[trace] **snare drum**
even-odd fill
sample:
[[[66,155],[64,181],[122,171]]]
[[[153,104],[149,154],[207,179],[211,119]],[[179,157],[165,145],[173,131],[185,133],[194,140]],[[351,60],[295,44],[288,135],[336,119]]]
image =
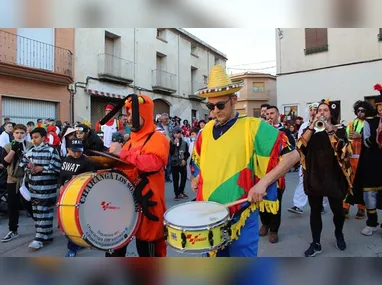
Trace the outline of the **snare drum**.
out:
[[[195,202],[189,202],[177,205],[167,210],[164,216],[164,223],[166,228],[167,238],[167,244],[175,250],[179,252],[194,253],[204,253],[218,249],[227,244],[230,240],[231,232],[230,225],[229,212],[225,207],[218,203],[205,201],[199,201]]]
[[[60,196],[57,204],[58,210],[58,220],[61,230],[75,243],[80,246],[88,248],[94,248],[105,251],[111,251],[122,247],[128,244],[133,237],[138,227],[141,217],[140,208],[133,195],[134,190],[134,186],[122,172],[111,170],[103,170],[96,172],[88,172],[77,176],[70,180]]]

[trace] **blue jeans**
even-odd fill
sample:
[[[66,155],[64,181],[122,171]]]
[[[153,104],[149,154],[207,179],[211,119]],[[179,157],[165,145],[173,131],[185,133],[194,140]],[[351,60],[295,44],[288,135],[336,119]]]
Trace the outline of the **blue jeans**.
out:
[[[83,248],[80,246],[79,246],[73,242],[68,238],[68,241],[67,246],[68,250],[71,250],[76,252],[81,249]]]
[[[230,245],[221,250],[218,251],[216,257],[257,257],[258,252],[259,230],[259,210],[257,209],[249,216],[245,222],[245,225],[241,228],[241,233],[238,239],[233,241]],[[232,222],[233,224],[238,221],[238,218],[234,218]]]
[[[171,157],[169,154],[168,161],[165,172],[165,178],[166,182],[167,180],[171,180],[171,176],[172,172],[171,167]]]

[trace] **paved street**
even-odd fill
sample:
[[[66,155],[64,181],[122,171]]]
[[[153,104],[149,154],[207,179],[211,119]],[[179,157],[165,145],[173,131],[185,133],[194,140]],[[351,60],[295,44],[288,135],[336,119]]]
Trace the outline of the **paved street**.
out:
[[[287,175],[287,191],[283,198],[282,222],[279,234],[281,240],[276,244],[269,244],[267,237],[261,238],[259,249],[259,256],[268,257],[301,257],[311,241],[309,225],[309,207],[306,207],[306,211],[304,215],[300,216],[287,212],[286,208],[291,207],[293,194],[298,178],[297,173],[291,173]],[[365,237],[359,233],[365,225],[365,220],[357,220],[353,218],[346,220],[344,228],[344,233],[348,248],[343,253],[335,248],[334,230],[331,212],[327,208],[327,212],[323,216],[323,223],[324,227],[322,235],[322,242],[323,252],[320,256],[333,257],[382,257],[382,229],[370,237]],[[56,228],[54,243],[48,245],[36,252],[29,249],[28,245],[32,240],[34,236],[34,228],[33,221],[24,215],[20,217],[19,237],[11,242],[5,243],[0,243],[0,257],[19,257],[50,256],[63,257],[67,251],[66,246],[67,240]],[[167,191],[166,196],[168,203],[168,208],[184,201],[173,201],[173,184],[167,183]],[[78,256],[89,257],[99,257],[103,256],[103,252],[87,249],[80,252]],[[5,236],[8,231],[8,222],[6,217],[0,217],[0,237]],[[135,243],[130,243],[128,250],[128,256],[136,256]],[[168,256],[190,256],[180,254],[169,249]],[[354,218],[356,212],[356,208],[352,206],[351,213]],[[190,195],[190,199],[195,198]]]

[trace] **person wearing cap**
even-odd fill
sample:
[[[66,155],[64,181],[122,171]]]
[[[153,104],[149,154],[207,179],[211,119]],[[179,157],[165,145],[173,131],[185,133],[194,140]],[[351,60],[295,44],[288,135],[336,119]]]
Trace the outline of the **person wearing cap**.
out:
[[[342,251],[347,247],[344,237],[343,228],[345,217],[343,209],[343,201],[347,193],[352,193],[352,178],[353,174],[349,161],[352,152],[351,145],[346,134],[346,128],[342,125],[338,125],[338,113],[339,109],[336,103],[328,100],[323,100],[319,103],[316,117],[311,121],[309,125],[303,132],[297,143],[297,148],[300,152],[303,171],[304,190],[308,197],[309,204],[311,209],[310,218],[310,224],[312,239],[310,246],[303,254],[307,257],[312,257],[322,252],[322,249],[320,241],[322,229],[322,205],[324,196],[328,198],[331,210],[333,214],[333,221],[335,228],[334,234],[336,241],[336,248]],[[316,127],[317,120],[324,120],[324,128],[320,129]]]
[[[78,124],[75,129],[76,131],[76,137],[80,139],[83,143],[84,147],[84,154],[87,155],[91,155],[93,154],[89,151],[91,150],[100,151],[106,151],[107,149],[104,145],[104,143],[100,137],[93,131],[87,126],[84,124]]]
[[[68,150],[67,152],[67,147],[69,144],[71,140],[71,139],[76,137],[76,130],[69,125],[68,125],[64,127],[63,131],[63,135],[61,139],[61,145],[60,154],[61,158],[65,158],[67,156]]]
[[[187,161],[190,156],[189,149],[187,142],[182,138],[182,130],[179,126],[173,129],[173,137],[170,142],[171,169],[172,174],[174,191],[175,197],[175,201],[177,201],[181,198],[188,198],[188,195],[184,193],[187,179]]]
[[[33,215],[35,222],[36,233],[34,241],[28,247],[37,250],[43,247],[45,243],[53,241],[53,222],[56,199],[57,199],[57,191],[58,179],[61,167],[61,162],[59,154],[57,150],[45,143],[47,132],[44,128],[36,128],[31,131],[31,136],[34,147],[27,151],[21,160],[19,166],[24,168],[26,167],[30,170],[29,181],[29,190],[31,194],[31,200]]]
[[[112,137],[113,133],[124,130],[124,127],[121,121],[116,119],[117,118],[111,118],[110,120],[103,125],[100,124],[100,121],[97,121],[95,128],[96,133],[103,133],[103,141],[104,145],[107,149],[109,148],[112,141]],[[115,106],[111,104],[107,104],[105,107],[105,115],[109,114],[114,108]]]
[[[377,210],[382,210],[382,137],[382,88],[381,84],[376,84],[373,88],[381,94],[375,98],[375,106],[377,114],[371,118],[365,120],[363,130],[363,144],[360,155],[355,179],[353,184],[355,204],[365,202],[367,216],[366,225],[362,230],[361,233],[366,236],[370,236],[376,231],[379,224]]]
[[[209,252],[207,256],[228,257],[256,257],[258,251],[259,229],[259,211],[268,211],[276,215],[280,204],[277,198],[277,180],[284,175],[299,159],[298,153],[289,145],[287,136],[261,119],[239,115],[235,108],[238,99],[236,93],[243,87],[242,83],[233,83],[222,65],[215,65],[211,70],[207,87],[198,91],[198,95],[208,99],[207,108],[215,113],[216,120],[208,122],[198,136],[195,145],[192,157],[195,163],[196,175],[192,182],[192,188],[197,191],[196,201],[210,201],[225,204],[235,202],[246,197],[246,202],[229,207],[230,216],[232,216],[231,239],[228,245],[215,251]]]
[[[303,207],[307,204],[308,200],[308,196],[304,193],[303,176],[302,166],[300,163],[299,172],[299,181],[296,187],[293,198],[293,206],[287,209],[290,212],[295,214],[302,215],[303,213]],[[308,114],[307,121],[303,123],[300,127],[298,131],[297,140],[300,138],[304,130],[309,126],[312,121],[316,116],[319,103],[315,102],[308,105]],[[328,204],[328,200],[325,196],[323,202],[322,213]]]
[[[117,142],[113,142],[110,147],[110,153],[117,155],[123,160],[134,166],[121,166],[121,170],[126,174],[130,181],[136,181],[135,188],[135,196],[142,209],[142,218],[136,234],[136,248],[140,257],[165,257],[167,252],[164,228],[164,214],[166,210],[165,191],[165,179],[164,168],[167,164],[169,155],[169,141],[164,135],[157,131],[154,122],[154,101],[148,96],[140,94],[129,97],[125,102],[126,111],[128,118],[128,122],[131,128],[131,133],[130,140],[123,145]],[[117,250],[112,254],[106,253],[107,257],[125,257],[127,246]]]
[[[68,147],[68,156],[66,156],[62,163],[60,175],[58,180],[60,188],[60,193],[62,193],[66,184],[70,180],[76,175],[82,174],[82,173],[94,171],[93,165],[83,154],[84,148],[83,143],[80,139],[76,138],[72,138],[69,142]],[[78,246],[69,239],[67,245],[68,251],[66,257],[74,257],[77,255],[77,251],[82,247]]]
[[[24,169],[18,166],[24,152],[28,151],[34,145],[30,142],[25,140],[26,133],[27,129],[25,125],[17,124],[13,130],[14,141],[11,142],[5,145],[1,154],[1,162],[7,169],[8,176],[7,177],[7,184],[6,184],[8,196],[8,204],[9,232],[2,240],[2,242],[8,242],[18,237],[18,229],[20,205],[20,201],[25,202],[20,193],[19,189],[22,184],[22,181],[24,177]],[[33,215],[28,203],[23,203],[30,215]]]

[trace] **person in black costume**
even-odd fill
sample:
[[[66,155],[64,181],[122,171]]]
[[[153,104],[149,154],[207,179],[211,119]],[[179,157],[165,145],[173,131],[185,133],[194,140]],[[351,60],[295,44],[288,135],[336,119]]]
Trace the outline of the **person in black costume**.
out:
[[[310,223],[313,241],[310,246],[305,252],[305,256],[314,256],[322,251],[320,240],[322,225],[321,208],[322,210],[323,197],[328,197],[329,203],[334,216],[333,220],[335,228],[336,247],[340,250],[346,250],[346,244],[343,233],[343,228],[345,217],[342,205],[345,195],[351,191],[351,168],[348,160],[351,153],[351,149],[344,126],[336,126],[337,122],[337,105],[324,99],[319,105],[316,117],[304,131],[298,142],[297,146],[302,158],[304,190],[308,197],[310,207],[311,207]],[[325,120],[324,129],[319,129],[316,124],[318,119]]]

